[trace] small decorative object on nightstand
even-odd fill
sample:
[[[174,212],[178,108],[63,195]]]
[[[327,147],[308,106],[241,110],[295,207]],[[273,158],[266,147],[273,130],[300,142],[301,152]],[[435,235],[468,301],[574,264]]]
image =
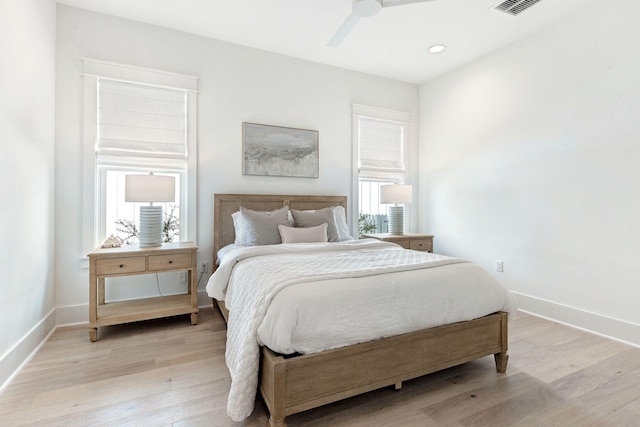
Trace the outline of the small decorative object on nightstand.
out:
[[[90,267],[89,298],[89,336],[91,341],[97,341],[97,327],[185,314],[191,314],[191,324],[197,324],[198,315],[197,294],[197,246],[192,242],[177,242],[151,248],[141,248],[136,245],[105,249],[99,248],[88,254]],[[184,294],[105,303],[105,279],[109,277],[124,276],[186,270],[188,274],[188,293]]]
[[[401,235],[395,235],[384,233],[377,233],[375,234],[363,234],[362,238],[374,238],[383,241],[395,243],[407,249],[417,250],[418,251],[433,252],[433,235],[428,235],[413,233],[405,233]]]

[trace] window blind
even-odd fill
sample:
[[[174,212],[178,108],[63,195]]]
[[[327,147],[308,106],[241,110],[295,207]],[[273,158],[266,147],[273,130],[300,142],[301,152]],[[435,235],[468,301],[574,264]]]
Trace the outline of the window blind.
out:
[[[397,123],[362,117],[358,117],[359,151],[359,171],[366,171],[396,173],[402,173],[405,169],[403,152],[404,126],[402,123]]]
[[[99,164],[109,159],[126,157],[140,160],[159,159],[184,163],[187,157],[186,118],[186,91],[176,90],[116,81],[107,79],[99,78],[97,83],[98,97],[98,122],[96,152]]]

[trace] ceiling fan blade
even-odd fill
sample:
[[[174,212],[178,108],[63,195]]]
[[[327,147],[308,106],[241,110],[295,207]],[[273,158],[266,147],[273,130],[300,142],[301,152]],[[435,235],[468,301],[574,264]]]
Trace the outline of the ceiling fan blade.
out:
[[[419,3],[427,1],[433,1],[431,0],[382,0],[382,7],[398,6],[403,5],[417,3]]]
[[[360,17],[352,13],[347,18],[339,28],[330,40],[326,46],[334,47],[339,46],[342,42],[353,29],[359,21]]]

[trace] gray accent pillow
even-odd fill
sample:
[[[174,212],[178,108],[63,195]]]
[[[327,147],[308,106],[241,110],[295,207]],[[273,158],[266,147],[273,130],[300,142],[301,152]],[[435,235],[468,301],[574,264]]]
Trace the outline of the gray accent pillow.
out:
[[[278,225],[284,225],[289,226],[290,224],[288,216],[289,208],[285,207],[269,212],[261,212],[245,208],[241,206],[240,210],[242,217],[243,226],[245,233],[245,243],[252,246],[265,245],[280,244],[281,240]]]
[[[295,227],[314,227],[326,223],[327,225],[327,234],[329,242],[339,242],[340,240],[333,207],[328,207],[314,211],[309,211],[291,210],[294,221]]]

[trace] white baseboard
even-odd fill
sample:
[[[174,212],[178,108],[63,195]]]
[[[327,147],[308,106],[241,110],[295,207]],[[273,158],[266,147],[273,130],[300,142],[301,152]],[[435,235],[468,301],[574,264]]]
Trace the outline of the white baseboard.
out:
[[[82,304],[73,306],[59,307],[56,310],[56,322],[57,326],[69,326],[77,324],[87,324],[89,315],[89,308],[88,304]]]
[[[0,357],[0,393],[6,388],[21,368],[27,364],[36,353],[49,336],[53,333],[56,328],[56,310],[53,309],[21,339],[10,349]]]
[[[517,297],[519,309],[525,312],[570,326],[613,339],[636,347],[640,347],[640,325],[606,316],[550,301],[516,292],[511,292]]]
[[[212,298],[208,296],[208,294],[204,291],[199,291],[198,294],[198,306],[199,308],[208,307],[212,307]]]

